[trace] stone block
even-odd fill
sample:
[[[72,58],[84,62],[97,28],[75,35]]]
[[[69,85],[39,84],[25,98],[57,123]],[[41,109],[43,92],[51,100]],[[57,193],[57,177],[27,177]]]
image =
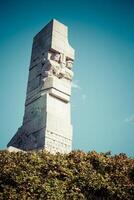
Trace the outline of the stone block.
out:
[[[47,79],[45,80],[43,89],[47,89],[54,88],[65,94],[67,94],[69,97],[71,94],[71,87],[70,83],[68,83],[64,82],[56,77],[47,77],[49,78],[45,78]]]

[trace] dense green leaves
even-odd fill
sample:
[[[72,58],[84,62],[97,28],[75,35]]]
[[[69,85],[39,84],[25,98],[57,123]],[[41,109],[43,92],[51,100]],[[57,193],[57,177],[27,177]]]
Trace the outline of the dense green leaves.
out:
[[[11,153],[7,151],[0,151],[0,200],[64,200],[78,200],[76,199],[85,200],[134,200],[134,159],[128,158],[125,154],[121,154],[113,156],[110,155],[110,153],[101,153],[99,154],[93,151],[93,152],[86,153],[81,151],[72,151],[71,153],[62,155],[58,153],[54,155],[44,151],[36,152],[26,152],[28,153],[21,152],[15,153]]]

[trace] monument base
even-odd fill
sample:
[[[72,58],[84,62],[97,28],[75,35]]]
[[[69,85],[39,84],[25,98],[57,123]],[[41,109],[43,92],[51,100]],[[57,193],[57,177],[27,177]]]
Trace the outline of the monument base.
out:
[[[23,120],[23,125],[19,128],[17,132],[7,146],[12,146],[20,149],[25,151],[37,149],[35,150],[45,149],[53,153],[58,152],[63,153],[67,153],[71,151],[72,137],[72,126],[70,120],[70,101],[69,103],[70,96],[62,92],[61,90],[70,92],[68,87],[62,86],[56,78],[50,78],[52,77],[46,79],[45,83],[49,82],[45,86],[41,91],[40,95],[33,96],[34,98],[27,99],[26,102],[25,114]]]

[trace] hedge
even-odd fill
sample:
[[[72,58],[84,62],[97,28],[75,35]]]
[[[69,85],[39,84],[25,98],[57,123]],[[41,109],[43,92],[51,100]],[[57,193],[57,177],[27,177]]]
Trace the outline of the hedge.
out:
[[[68,154],[59,154],[53,155],[49,153],[44,151],[34,152],[17,152],[17,153],[5,151],[0,151],[0,200],[69,200],[134,200],[134,158],[129,158],[124,154],[122,154],[111,156],[110,153],[97,153],[94,151],[86,153],[82,151],[73,151]]]

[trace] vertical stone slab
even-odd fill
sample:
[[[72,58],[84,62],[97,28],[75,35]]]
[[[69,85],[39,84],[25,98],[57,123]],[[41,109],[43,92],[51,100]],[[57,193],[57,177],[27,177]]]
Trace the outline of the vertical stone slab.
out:
[[[66,153],[70,152],[72,148],[72,131],[70,105],[71,88],[72,76],[73,78],[72,66],[74,59],[74,49],[69,45],[68,40],[68,27],[54,19],[48,24],[34,37],[30,64],[26,98],[25,105],[25,111],[22,126],[20,127],[15,135],[8,144],[7,147],[12,146],[24,150],[45,149],[53,153],[57,152]]]

